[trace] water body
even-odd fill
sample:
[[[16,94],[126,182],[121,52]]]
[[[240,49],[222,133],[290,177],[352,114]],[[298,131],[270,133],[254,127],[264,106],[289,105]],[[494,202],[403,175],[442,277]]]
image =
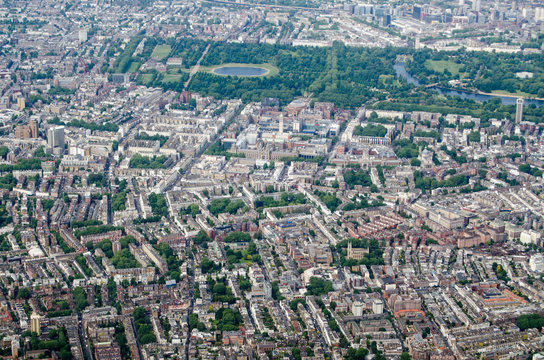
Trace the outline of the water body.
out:
[[[473,93],[468,91],[447,89],[436,87],[432,87],[430,88],[445,96],[457,96],[463,99],[470,99],[479,102],[483,102],[495,98],[499,98],[504,105],[515,105],[517,98],[498,95],[489,95]],[[397,77],[404,78],[410,85],[419,86],[420,84],[419,80],[408,73],[405,67],[405,63],[396,63],[394,67]],[[530,99],[524,99],[524,105],[527,106],[534,104],[538,107],[544,106],[544,100]]]
[[[259,67],[235,66],[225,66],[214,69],[213,72],[214,74],[228,76],[260,76],[265,74],[269,71],[267,69]]]

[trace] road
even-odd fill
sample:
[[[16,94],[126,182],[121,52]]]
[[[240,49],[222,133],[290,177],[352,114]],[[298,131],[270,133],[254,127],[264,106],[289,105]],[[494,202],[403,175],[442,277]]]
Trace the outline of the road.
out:
[[[391,322],[397,337],[399,340],[401,344],[403,351],[405,351],[406,347],[402,336],[402,332],[400,330],[396,319],[394,315],[391,318]],[[380,293],[380,297],[384,305],[388,304],[382,293]],[[393,315],[392,309],[389,309]]]
[[[86,359],[90,360],[93,358],[92,357],[88,342],[86,338],[86,334],[82,324],[82,319],[81,314],[78,314],[78,329],[80,341],[81,342],[83,346],[82,346],[84,353],[85,360]]]
[[[241,2],[222,1],[218,0],[205,0],[205,2],[220,4],[233,5],[237,6],[254,7],[260,6],[262,7],[282,9],[291,9],[311,11],[324,12],[329,12],[333,9],[324,9],[312,7],[308,7],[290,6],[286,5],[264,4],[257,3]],[[343,10],[338,8],[336,10]]]
[[[202,55],[199,59],[196,64],[191,70],[188,80],[186,81],[184,85],[184,89],[186,89],[191,81],[193,76],[199,71],[200,63],[201,61],[207,53],[209,49],[211,44],[208,44]]]
[[[185,347],[185,359],[189,359],[189,353],[191,341],[191,329],[189,329],[187,335]],[[189,315],[193,313],[194,303],[194,297],[191,293],[191,297],[190,304],[188,310]],[[194,276],[190,276],[188,277],[189,285],[190,292],[194,287]],[[190,251],[191,240],[187,239],[189,240],[186,240],[186,251]],[[188,263],[190,260],[190,268],[193,269],[195,265],[194,260],[190,259],[188,259]]]

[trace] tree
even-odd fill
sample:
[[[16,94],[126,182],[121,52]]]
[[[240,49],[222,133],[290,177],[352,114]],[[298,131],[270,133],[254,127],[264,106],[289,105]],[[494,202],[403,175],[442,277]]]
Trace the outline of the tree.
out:
[[[365,360],[366,356],[368,355],[368,351],[367,349],[362,347],[356,350],[350,347],[348,350],[347,356],[344,358],[347,360]]]
[[[9,148],[5,146],[0,146],[0,157],[4,159],[6,159],[7,155],[9,151]]]
[[[146,313],[145,309],[142,307],[136,307],[133,311],[133,315],[134,319],[135,327],[138,339],[142,345],[148,344],[156,341],[156,338],[153,332],[150,320]]]
[[[317,296],[325,294],[333,290],[332,282],[316,277],[312,277],[311,276],[309,285],[306,287],[308,296],[309,295],[313,295]]]
[[[192,329],[196,328],[198,324],[198,315],[194,313],[190,315],[189,314],[188,322],[189,328]]]
[[[86,308],[89,304],[87,297],[84,291],[81,287],[77,287],[73,290],[74,300],[75,298],[76,309],[78,312],[81,311]]]
[[[521,330],[526,330],[530,328],[533,328],[540,329],[544,327],[544,316],[542,316],[538,314],[528,314],[526,315],[522,315],[518,317],[516,324]]]
[[[27,288],[19,288],[17,296],[20,299],[25,299],[25,300],[30,298],[31,297],[30,290]]]
[[[168,216],[168,209],[164,195],[162,194],[151,193],[148,197],[149,205],[151,206],[153,214],[156,216],[164,216],[164,217]]]
[[[368,126],[362,127],[359,125],[354,128],[353,135],[356,136],[363,136],[380,137],[384,137],[387,133],[387,128],[381,125],[370,124],[366,125]]]
[[[204,230],[200,230],[197,235],[193,238],[194,243],[198,245],[202,245],[212,240],[210,238]]]
[[[231,232],[224,238],[224,242],[226,243],[243,242],[250,242],[251,240],[251,236],[249,233],[241,232]]]
[[[215,318],[218,330],[225,331],[231,331],[238,330],[239,326],[243,323],[242,315],[240,313],[238,309],[221,308],[216,311]]]
[[[468,140],[472,143],[473,142],[479,142],[480,140],[480,133],[476,131],[472,131],[468,136]]]
[[[213,261],[206,257],[203,257],[202,261],[201,262],[201,269],[204,274],[211,272],[217,271],[222,267],[219,265],[214,263]]]

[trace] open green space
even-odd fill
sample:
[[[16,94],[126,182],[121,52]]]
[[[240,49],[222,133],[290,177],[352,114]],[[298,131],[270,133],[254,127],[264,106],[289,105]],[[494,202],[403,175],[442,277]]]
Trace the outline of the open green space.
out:
[[[181,69],[179,70],[169,70],[165,72],[161,72],[145,73],[139,75],[137,79],[138,84],[154,87],[161,87],[176,91],[181,91],[185,82],[189,76],[189,69]]]
[[[464,66],[462,64],[458,64],[452,61],[448,60],[425,60],[425,66],[429,69],[437,72],[444,73],[446,69],[447,71],[454,76],[458,75],[460,73],[460,69]]]
[[[154,75],[152,74],[143,74],[139,76],[138,80],[142,85],[146,85],[146,86],[150,84],[154,79]]]
[[[162,59],[167,58],[171,51],[172,50],[170,45],[168,44],[165,44],[161,45],[157,45],[154,49],[152,54],[151,55],[152,58]]]
[[[142,63],[136,62],[131,62],[131,63],[127,71],[127,72],[132,73],[137,72],[139,68],[141,64]]]
[[[402,85],[401,84],[398,80],[395,75],[380,75],[379,78],[379,83],[383,86],[390,86],[399,87]]]
[[[182,74],[165,74],[164,78],[162,80],[163,83],[173,82],[177,82],[181,81],[183,77]]]

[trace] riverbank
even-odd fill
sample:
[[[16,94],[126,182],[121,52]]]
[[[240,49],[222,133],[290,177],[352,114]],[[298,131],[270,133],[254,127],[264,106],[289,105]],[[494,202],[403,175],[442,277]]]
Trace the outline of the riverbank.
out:
[[[535,97],[531,96],[523,95],[518,95],[506,92],[498,91],[493,92],[489,93],[478,91],[478,94],[493,96],[501,96],[515,98],[522,98],[528,100],[535,100],[544,101],[544,98]]]
[[[494,97],[516,99],[521,98],[525,100],[534,101],[544,101],[544,98],[534,97],[519,94],[519,95],[514,94],[507,92],[498,91],[490,92],[484,92],[477,90],[472,90],[461,88],[462,89],[457,88],[453,88],[442,86],[437,85],[432,87],[432,89],[440,89],[444,91],[451,92],[455,92],[468,94],[481,95],[490,97]]]
[[[488,93],[477,91],[479,90],[474,91],[463,89],[458,89],[446,87],[442,87],[437,85],[428,88],[436,91],[440,94],[446,96],[457,96],[463,99],[470,99],[479,102],[484,102],[494,98],[499,98],[504,105],[515,105],[518,98],[524,98],[524,106],[534,105],[538,107],[544,106],[544,99],[541,98],[525,97],[509,93],[505,94],[495,93]],[[419,80],[407,72],[404,63],[396,63],[394,67],[397,77],[406,79],[406,81],[416,87],[420,85]]]

